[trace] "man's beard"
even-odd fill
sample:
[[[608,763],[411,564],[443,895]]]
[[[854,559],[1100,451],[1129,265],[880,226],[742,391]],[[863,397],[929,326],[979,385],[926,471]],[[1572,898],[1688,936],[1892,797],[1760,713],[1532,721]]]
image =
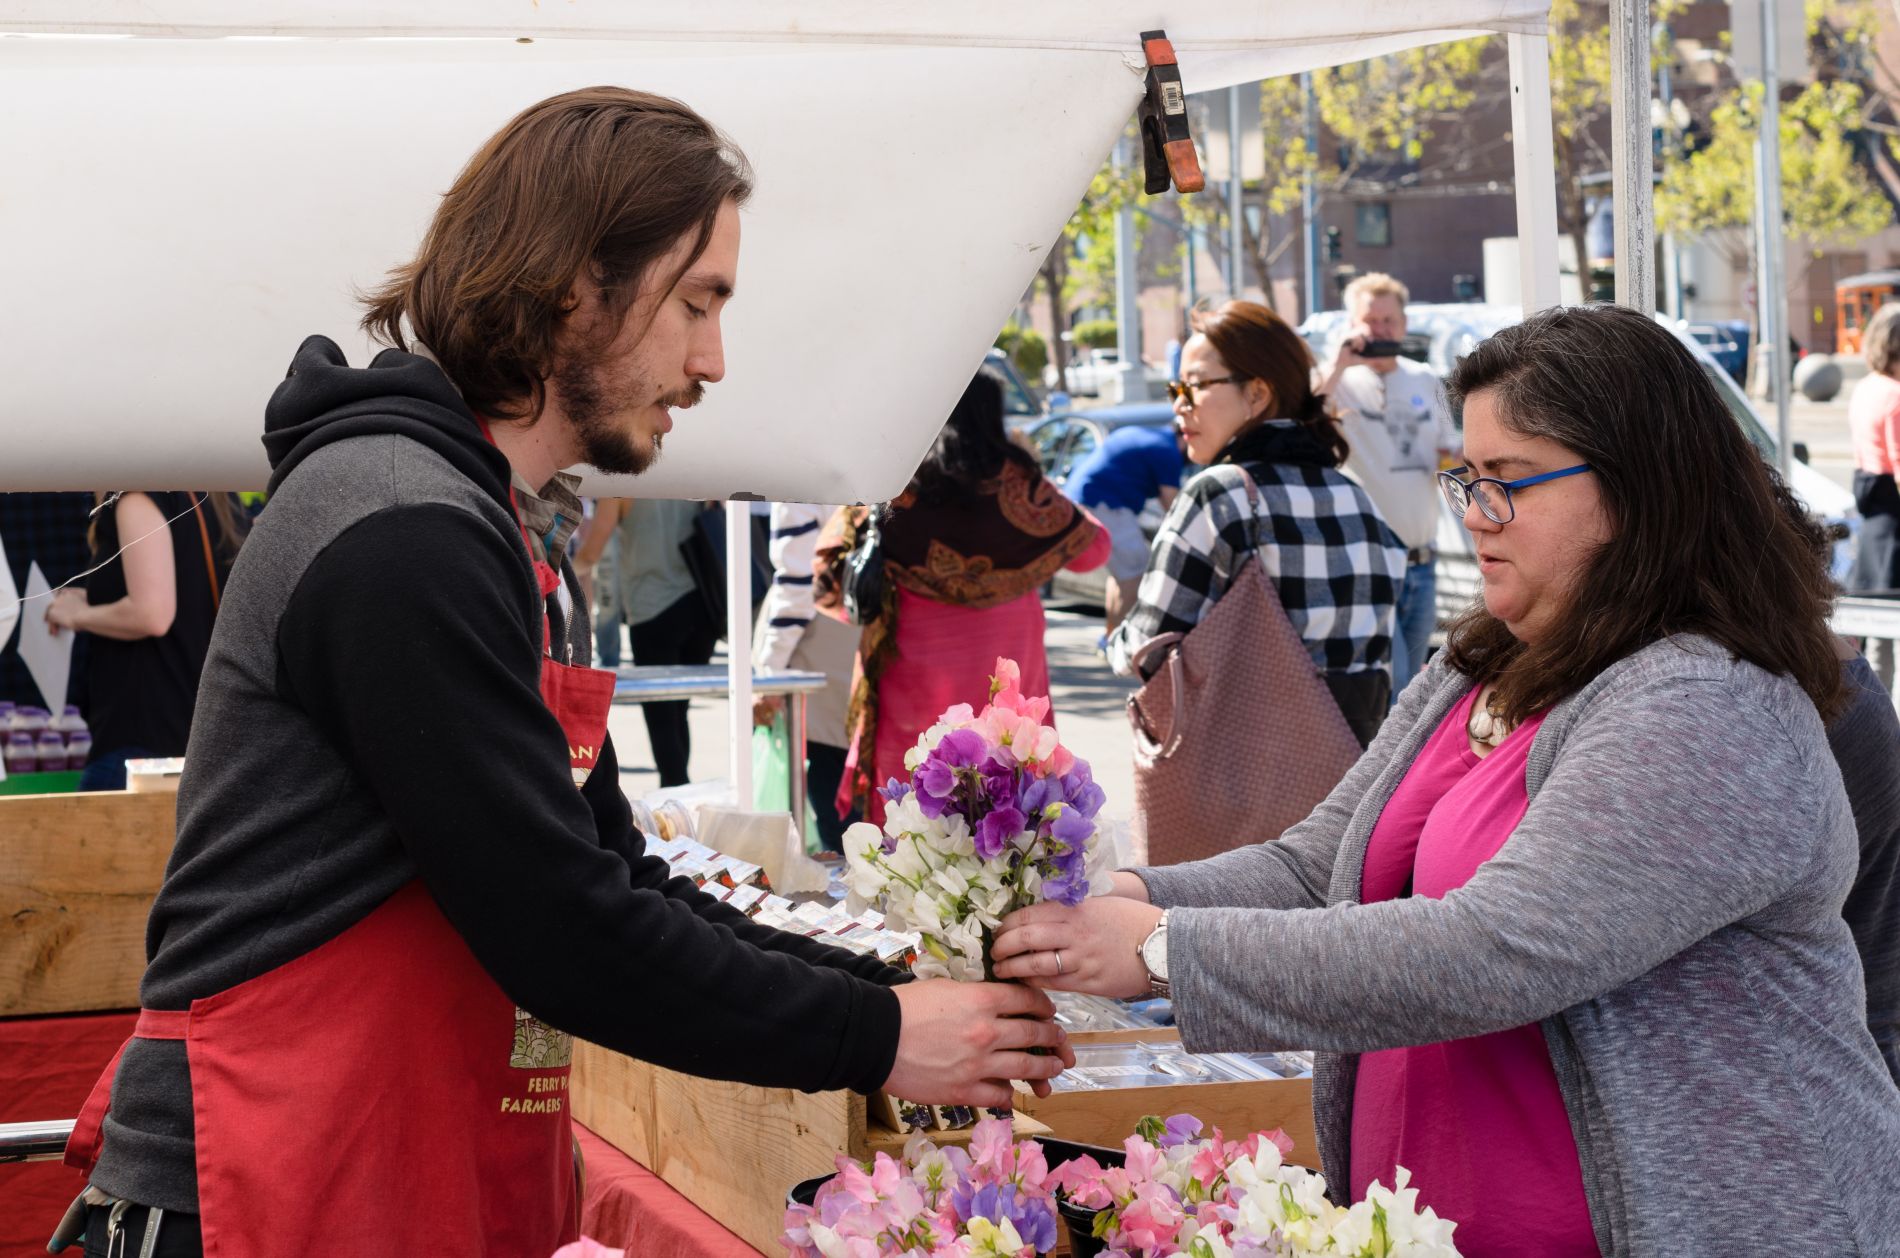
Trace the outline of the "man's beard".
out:
[[[582,461],[606,474],[638,475],[649,469],[659,456],[664,433],[654,432],[644,448],[635,434],[615,423],[614,416],[620,411],[645,409],[640,400],[652,387],[640,376],[619,396],[610,399],[600,365],[569,360],[556,370],[552,382],[557,387],[564,412],[580,444]],[[656,399],[657,404],[676,410],[693,406],[703,397],[703,386],[696,381],[683,389]]]

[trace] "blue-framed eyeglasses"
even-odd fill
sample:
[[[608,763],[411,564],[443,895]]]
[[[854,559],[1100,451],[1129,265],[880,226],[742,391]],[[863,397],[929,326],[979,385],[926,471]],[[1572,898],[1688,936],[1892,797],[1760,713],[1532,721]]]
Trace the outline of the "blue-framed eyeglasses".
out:
[[[1471,470],[1469,465],[1437,473],[1441,490],[1452,509],[1462,517],[1472,501],[1476,501],[1483,515],[1493,522],[1501,525],[1510,523],[1514,517],[1514,494],[1525,488],[1593,470],[1590,464],[1585,463],[1558,470],[1510,481],[1493,478],[1479,478],[1467,481],[1458,478]]]

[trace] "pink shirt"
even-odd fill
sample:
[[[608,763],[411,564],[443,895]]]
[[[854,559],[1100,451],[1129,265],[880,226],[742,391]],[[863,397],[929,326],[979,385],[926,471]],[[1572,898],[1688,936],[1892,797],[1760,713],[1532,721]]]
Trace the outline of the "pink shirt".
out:
[[[1351,1191],[1357,1201],[1374,1178],[1391,1187],[1396,1165],[1409,1169],[1421,1203],[1457,1223],[1456,1245],[1466,1257],[1534,1254],[1545,1257],[1598,1254],[1571,1128],[1541,1029],[1534,1024],[1450,1042],[1365,1053],[1359,1058],[1352,1122]],[[1362,878],[1362,901],[1370,903],[1412,894],[1441,898],[1465,883],[1507,840],[1529,805],[1524,779],[1527,757],[1542,715],[1525,722],[1482,760],[1471,749],[1465,732],[1476,689],[1452,709],[1428,741],[1385,808],[1370,840]]]
[[[1855,385],[1849,401],[1849,423],[1856,467],[1860,470],[1878,474],[1900,472],[1900,380],[1878,373],[1871,373]]]

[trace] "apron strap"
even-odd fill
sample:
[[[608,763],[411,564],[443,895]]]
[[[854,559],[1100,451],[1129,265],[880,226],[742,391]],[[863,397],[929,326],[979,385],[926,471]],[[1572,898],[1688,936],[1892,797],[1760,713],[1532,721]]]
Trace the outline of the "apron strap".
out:
[[[189,1010],[161,1010],[141,1009],[133,1034],[135,1038],[162,1040],[185,1040],[188,1033],[191,1015]]]
[[[561,577],[546,560],[536,558],[533,542],[521,518],[512,475],[508,488],[509,504],[525,547],[530,558],[539,593],[544,602],[542,650],[545,655],[553,657],[553,635],[550,624],[550,606],[556,606],[554,596],[561,583]],[[491,445],[496,445],[486,416],[476,415],[483,436]],[[563,639],[567,635],[563,624]]]

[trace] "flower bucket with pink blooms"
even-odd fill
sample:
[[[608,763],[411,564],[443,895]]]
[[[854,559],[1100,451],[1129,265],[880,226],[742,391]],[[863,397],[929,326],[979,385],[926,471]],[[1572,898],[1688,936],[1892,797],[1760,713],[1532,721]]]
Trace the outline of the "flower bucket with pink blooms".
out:
[[[914,1137],[900,1159],[879,1153],[869,1166],[840,1157],[838,1175],[809,1183],[787,1212],[784,1242],[793,1258],[1024,1258],[1053,1251],[1060,1218],[1076,1258],[1457,1258],[1453,1223],[1420,1206],[1406,1170],[1398,1168],[1395,1189],[1374,1181],[1364,1199],[1347,1208],[1331,1202],[1322,1175],[1284,1161],[1293,1144],[1279,1131],[1255,1133],[1233,1142],[1190,1115],[1144,1118],[1119,1153],[1044,1139],[1012,1143],[1009,1123],[994,1118],[979,1124],[967,1152]]]

